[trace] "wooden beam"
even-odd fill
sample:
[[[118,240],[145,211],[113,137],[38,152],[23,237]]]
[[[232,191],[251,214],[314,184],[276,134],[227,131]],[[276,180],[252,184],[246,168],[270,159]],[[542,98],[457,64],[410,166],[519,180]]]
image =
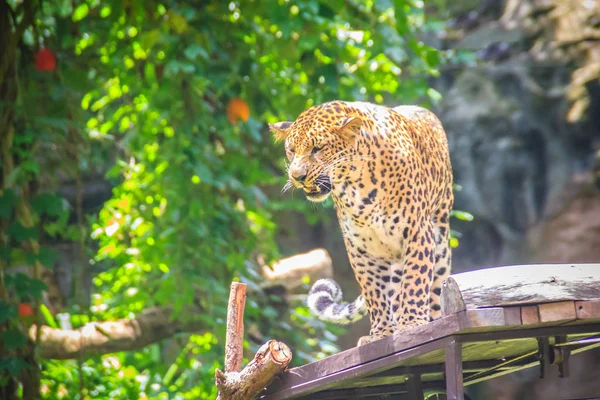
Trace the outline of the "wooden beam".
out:
[[[423,386],[421,380],[420,375],[416,374],[411,374],[406,377],[406,383],[407,393],[409,400],[424,400]]]
[[[464,400],[463,370],[462,367],[462,343],[455,338],[448,343],[446,347],[445,364],[446,391],[448,400]]]
[[[541,324],[542,323],[564,321],[566,322],[575,320],[577,317],[576,313],[575,304],[573,301],[564,301],[560,302],[541,304],[538,306],[540,319]]]
[[[575,307],[576,311],[577,319],[600,319],[600,300],[596,300],[592,301],[579,301],[575,302]]]
[[[547,264],[545,265],[529,265],[502,267],[486,269],[457,274],[450,277],[455,281],[458,287],[467,308],[492,307],[511,305],[521,305],[572,300],[600,300],[600,264]]]
[[[504,326],[506,325],[506,322],[503,308],[498,307],[494,308],[487,308],[483,309],[467,310],[467,314],[470,327],[475,328],[481,327]]]
[[[540,322],[539,310],[537,305],[529,306],[521,307],[521,317],[523,325],[530,325],[539,324]]]
[[[269,387],[265,399],[283,399],[293,396],[312,393],[317,387],[321,390],[328,388],[344,379],[355,379],[359,377],[366,376],[394,367],[402,360],[412,356],[415,352],[419,354],[428,352],[445,344],[439,341],[467,327],[466,316],[464,312],[447,317],[444,317],[425,325],[418,326],[413,328],[359,347],[350,349],[334,355],[322,360],[286,371],[282,376]]]

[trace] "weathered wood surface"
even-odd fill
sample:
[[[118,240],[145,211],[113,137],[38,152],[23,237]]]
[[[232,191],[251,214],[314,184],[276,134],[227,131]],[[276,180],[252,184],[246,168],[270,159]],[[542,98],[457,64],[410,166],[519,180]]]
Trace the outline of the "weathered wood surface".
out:
[[[544,265],[531,265],[500,267],[467,272],[453,275],[449,278],[455,281],[467,308],[492,307],[561,301],[566,300],[600,300],[600,264],[546,264]],[[452,285],[448,285],[452,289],[456,290]]]
[[[459,287],[456,281],[450,277],[443,282],[441,297],[441,301],[442,315],[446,316],[449,315],[455,314],[461,311],[466,310],[466,305]]]
[[[225,360],[225,371],[215,370],[215,382],[219,392],[217,400],[245,400],[254,398],[272,381],[276,374],[286,368],[292,358],[292,354],[288,346],[281,342],[270,340],[259,349],[254,358],[242,370],[243,354],[243,343],[244,329],[243,320],[246,297],[246,284],[234,282],[231,285],[227,317]]]
[[[418,346],[423,347],[462,329],[466,326],[466,317],[464,313],[459,313],[412,329],[365,345],[347,350],[329,357],[325,359],[286,371],[281,378],[268,387],[265,398],[270,400],[281,399],[286,399],[293,395],[310,393],[313,387],[317,387],[321,390],[327,387],[334,386],[341,380],[357,378],[364,374],[375,373],[381,368],[386,369],[392,367],[402,359],[409,358],[410,350]],[[369,365],[365,368],[360,367]]]
[[[499,359],[524,355],[537,349],[536,336],[569,335],[569,340],[600,332],[600,264],[506,267],[454,275],[441,291],[448,290],[443,308],[445,315],[442,319],[397,334],[358,348],[353,348],[319,361],[289,370],[265,392],[264,400],[295,398],[328,389],[402,383],[405,378],[379,375],[393,368],[419,368],[444,363],[445,345],[453,338],[460,338],[464,360],[470,362],[495,362]],[[438,373],[429,375],[430,378],[440,377]]]
[[[274,378],[276,374],[286,368],[292,358],[292,353],[288,346],[281,342],[270,340],[260,348],[253,359],[240,372],[223,372],[218,369],[216,371],[216,384],[219,389],[219,396],[216,400],[247,400],[256,397]]]

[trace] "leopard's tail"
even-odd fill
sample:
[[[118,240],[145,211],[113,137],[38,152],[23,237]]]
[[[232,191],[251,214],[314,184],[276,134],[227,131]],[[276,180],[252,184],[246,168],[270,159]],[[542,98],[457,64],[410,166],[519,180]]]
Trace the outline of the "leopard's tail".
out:
[[[348,324],[357,321],[367,314],[368,309],[365,301],[362,295],[358,296],[357,299],[350,303],[342,302],[342,291],[339,285],[333,279],[319,279],[312,287],[308,295],[307,303],[312,313],[322,320],[332,322],[338,324]]]

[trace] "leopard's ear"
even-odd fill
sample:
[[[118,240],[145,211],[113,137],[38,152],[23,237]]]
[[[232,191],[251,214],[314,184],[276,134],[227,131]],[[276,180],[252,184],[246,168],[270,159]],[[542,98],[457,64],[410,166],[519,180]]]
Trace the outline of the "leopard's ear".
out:
[[[343,140],[349,144],[353,144],[357,136],[360,132],[361,127],[363,122],[359,117],[348,117],[342,124],[339,129],[339,134]]]
[[[283,141],[288,136],[289,132],[289,128],[292,124],[292,122],[286,122],[288,121],[284,122],[278,122],[273,124],[269,124],[269,127],[276,141]]]

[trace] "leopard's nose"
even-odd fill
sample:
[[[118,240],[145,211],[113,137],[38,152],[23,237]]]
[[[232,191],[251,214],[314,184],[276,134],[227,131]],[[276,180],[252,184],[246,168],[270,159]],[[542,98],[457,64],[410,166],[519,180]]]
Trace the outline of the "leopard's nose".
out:
[[[300,183],[304,183],[305,180],[307,175],[305,174],[301,175],[294,175],[292,176],[294,180],[298,181]]]

